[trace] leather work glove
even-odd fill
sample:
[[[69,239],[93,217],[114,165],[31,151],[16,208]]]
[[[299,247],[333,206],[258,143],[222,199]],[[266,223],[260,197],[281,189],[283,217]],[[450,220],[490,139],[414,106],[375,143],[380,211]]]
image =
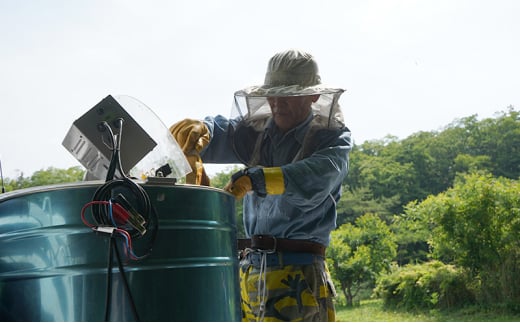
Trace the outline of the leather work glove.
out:
[[[280,167],[260,168],[262,167],[250,167],[242,170],[232,175],[231,180],[224,189],[235,196],[236,199],[241,199],[250,191],[255,191],[259,196],[264,197],[268,194],[275,195],[283,194],[285,190],[285,186],[283,173]]]
[[[182,149],[191,167],[192,172],[186,175],[186,183],[191,184],[210,186],[209,178],[204,169],[200,153],[209,143],[210,139],[209,131],[205,124],[202,121],[193,119],[185,119],[176,123],[169,128],[171,133]]]

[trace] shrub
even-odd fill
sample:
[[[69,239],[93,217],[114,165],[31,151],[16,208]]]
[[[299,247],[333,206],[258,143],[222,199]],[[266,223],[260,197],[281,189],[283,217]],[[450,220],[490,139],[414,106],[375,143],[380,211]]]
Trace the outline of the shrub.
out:
[[[464,272],[451,265],[447,265],[437,261],[433,261],[428,263],[413,265],[408,265],[395,269],[392,273],[381,276],[374,291],[375,296],[382,298],[385,306],[390,307],[408,310],[429,309],[449,309],[475,303],[475,298],[474,294],[468,287],[466,276]]]

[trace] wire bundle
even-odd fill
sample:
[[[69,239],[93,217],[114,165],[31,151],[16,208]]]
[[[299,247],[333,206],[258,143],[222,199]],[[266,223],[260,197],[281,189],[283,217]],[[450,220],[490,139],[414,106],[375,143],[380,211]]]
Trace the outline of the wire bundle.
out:
[[[98,127],[101,131],[108,130],[111,142],[112,156],[106,178],[106,182],[97,189],[91,201],[84,206],[81,213],[82,220],[84,224],[90,227],[95,231],[113,234],[114,232],[123,238],[127,252],[131,259],[136,260],[142,259],[150,253],[155,237],[157,230],[157,216],[153,209],[148,195],[143,188],[125,175],[121,165],[120,154],[121,138],[123,119],[120,118],[115,120],[115,125],[119,130],[119,134],[115,136],[110,126],[106,121],[102,122]],[[132,239],[141,238],[150,230],[150,237],[148,247],[145,255],[137,257],[133,250],[132,243]],[[92,207],[92,212],[93,224],[86,220],[85,213],[88,207]],[[121,178],[113,179],[117,171],[121,176]]]
[[[148,249],[147,253],[141,256],[137,256],[134,251],[132,240],[140,232],[129,230],[123,226],[123,228],[119,227],[121,221],[115,218],[113,214],[114,205],[118,205],[113,202],[113,198],[107,201],[95,200],[88,203],[82,208],[81,214],[81,218],[84,224],[94,230],[94,231],[106,233],[112,235],[116,233],[124,239],[125,253],[131,260],[141,260],[145,258],[150,254],[151,246]],[[100,222],[93,224],[86,220],[85,214],[88,207],[97,207],[99,212],[106,213],[106,219]],[[156,229],[153,230],[155,236]],[[105,208],[104,212],[102,208]],[[100,215],[97,216],[99,219]]]
[[[126,290],[129,297],[131,307],[135,320],[140,320],[137,311],[124,270],[123,263],[118,250],[116,237],[121,237],[123,242],[126,256],[133,260],[141,260],[149,255],[156,237],[158,222],[156,213],[153,209],[148,195],[143,188],[125,175],[121,166],[120,153],[123,119],[119,118],[115,120],[114,124],[119,130],[117,137],[113,132],[109,124],[105,121],[97,126],[100,131],[108,130],[111,143],[112,156],[105,183],[97,189],[91,201],[84,206],[81,211],[81,218],[83,223],[97,232],[105,233],[110,235],[110,240],[108,254],[105,314],[105,322],[110,319],[112,291],[112,272],[114,253],[118,262],[118,267]],[[142,238],[147,235],[148,244],[145,254],[138,257],[134,251],[132,239]],[[91,207],[93,223],[87,221],[85,213]],[[113,179],[117,171],[121,178]]]

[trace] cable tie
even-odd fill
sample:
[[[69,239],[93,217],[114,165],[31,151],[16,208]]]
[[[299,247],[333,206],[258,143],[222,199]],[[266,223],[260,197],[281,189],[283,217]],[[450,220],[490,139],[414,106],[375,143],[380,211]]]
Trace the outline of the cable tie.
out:
[[[98,232],[106,233],[112,235],[115,229],[114,227],[110,226],[98,226],[96,227],[92,227],[92,230]]]

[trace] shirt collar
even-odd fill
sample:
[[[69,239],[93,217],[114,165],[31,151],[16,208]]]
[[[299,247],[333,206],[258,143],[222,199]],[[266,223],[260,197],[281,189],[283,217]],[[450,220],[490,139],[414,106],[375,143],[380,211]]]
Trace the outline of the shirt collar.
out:
[[[311,112],[308,117],[299,125],[283,134],[279,131],[271,117],[265,129],[267,134],[272,140],[279,141],[284,138],[288,136],[294,136],[295,140],[302,144],[309,125],[313,118],[313,114]],[[276,137],[279,140],[275,140]]]

